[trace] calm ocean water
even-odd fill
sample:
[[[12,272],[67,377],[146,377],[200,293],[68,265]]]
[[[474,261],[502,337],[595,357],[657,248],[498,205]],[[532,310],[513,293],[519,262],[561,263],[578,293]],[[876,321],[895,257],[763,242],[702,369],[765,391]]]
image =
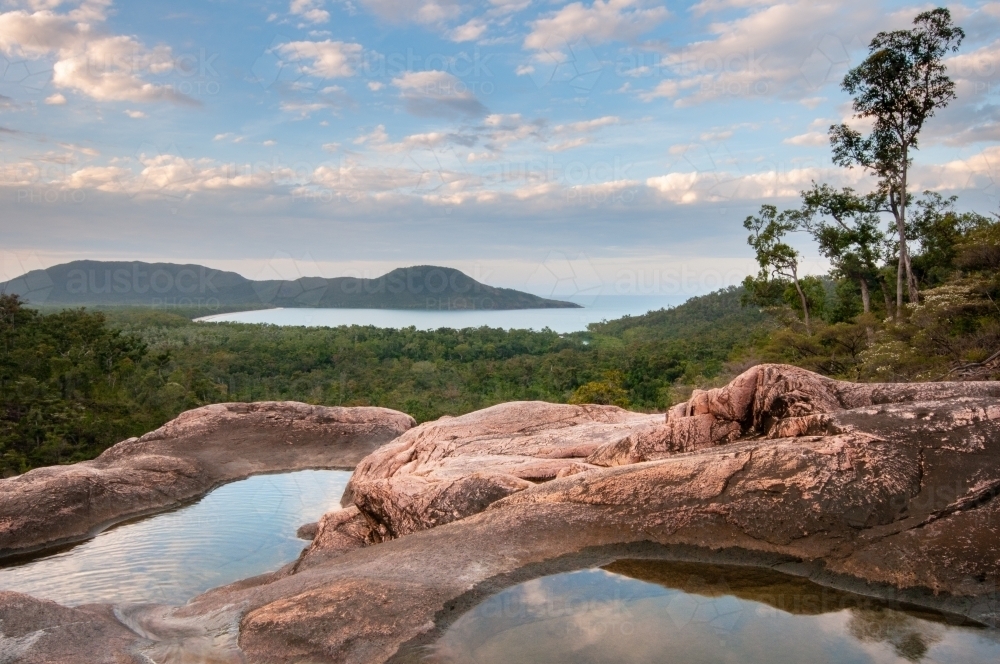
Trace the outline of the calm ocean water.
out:
[[[369,325],[388,328],[403,328],[411,326],[424,330],[443,328],[459,329],[484,326],[508,329],[527,329],[540,330],[547,327],[559,333],[566,333],[586,330],[589,323],[612,320],[628,315],[637,315],[682,303],[687,297],[661,295],[657,296],[600,296],[579,301],[569,298],[556,298],[576,302],[584,307],[580,309],[544,309],[489,311],[389,310],[381,309],[273,309],[212,315],[198,320],[208,322],[262,323],[287,326],[335,327],[345,325]]]

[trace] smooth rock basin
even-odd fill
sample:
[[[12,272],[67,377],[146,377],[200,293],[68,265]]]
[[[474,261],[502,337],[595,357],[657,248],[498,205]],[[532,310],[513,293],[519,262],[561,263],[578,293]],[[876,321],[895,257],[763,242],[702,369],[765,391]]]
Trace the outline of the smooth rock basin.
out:
[[[438,664],[558,664],[684,662],[730,662],[744,664],[859,663],[863,662],[988,663],[1000,661],[1000,631],[971,624],[961,618],[917,610],[816,585],[804,579],[761,569],[674,562],[626,560],[595,569],[546,576],[511,587],[483,601],[452,624],[437,643],[428,648],[423,661]]]
[[[73,547],[0,566],[0,590],[14,590],[69,606],[97,603],[125,604],[142,603],[178,605],[211,588],[270,571],[296,559],[307,543],[295,536],[298,527],[319,518],[338,504],[352,473],[346,471],[306,470],[295,472],[255,476],[220,487],[194,503],[174,510],[121,524]]]

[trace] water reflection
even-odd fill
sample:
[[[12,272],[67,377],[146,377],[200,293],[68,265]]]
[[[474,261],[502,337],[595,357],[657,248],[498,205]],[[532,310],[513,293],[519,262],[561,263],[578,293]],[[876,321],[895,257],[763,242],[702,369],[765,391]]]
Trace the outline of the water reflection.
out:
[[[18,591],[72,606],[89,603],[142,603],[180,604],[208,589],[276,569],[295,559],[306,543],[294,536],[298,527],[337,507],[351,474],[347,472],[310,470],[276,475],[261,475],[223,486],[187,507],[117,526],[75,547],[22,563],[0,567],[0,589]]]
[[[484,601],[454,623],[428,653],[425,661],[439,664],[560,663],[728,662],[772,664],[880,662],[1000,662],[1000,643],[996,631],[950,622],[937,614],[901,609],[861,596],[825,588],[799,578],[763,570],[709,565],[639,561],[620,561],[604,568],[543,577],[508,589]]]

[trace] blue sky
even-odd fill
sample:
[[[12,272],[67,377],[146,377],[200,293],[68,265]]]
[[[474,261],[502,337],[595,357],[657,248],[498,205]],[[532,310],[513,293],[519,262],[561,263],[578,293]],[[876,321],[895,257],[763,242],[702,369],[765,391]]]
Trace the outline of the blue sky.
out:
[[[794,206],[796,193],[814,180],[870,187],[863,174],[832,167],[825,133],[829,124],[850,118],[849,98],[838,88],[844,72],[864,57],[867,43],[878,30],[906,27],[916,13],[933,5],[869,0],[820,2],[737,0],[667,3],[624,0],[557,2],[430,0],[336,0],[116,2],[109,0],[0,0],[0,277],[77,258],[185,260],[234,269],[251,277],[379,273],[394,266],[424,263],[452,265],[495,284],[541,292],[597,286],[617,292],[652,292],[683,273],[687,295],[738,280],[753,267],[740,221],[763,202]],[[959,194],[963,208],[997,209],[1000,2],[948,4],[969,37],[950,65],[960,98],[928,123],[914,168],[915,186]],[[799,241],[813,271],[824,268],[805,238]]]

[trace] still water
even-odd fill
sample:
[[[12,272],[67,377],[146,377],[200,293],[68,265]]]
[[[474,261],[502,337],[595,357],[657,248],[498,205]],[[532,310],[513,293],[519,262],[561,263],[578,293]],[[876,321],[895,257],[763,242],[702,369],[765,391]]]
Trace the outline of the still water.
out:
[[[299,526],[319,519],[325,512],[337,508],[351,472],[309,470],[282,474],[257,476],[222,486],[195,503],[176,510],[118,525],[77,546],[25,562],[0,568],[0,589],[18,591],[72,606],[90,603],[158,603],[179,605],[208,589],[277,569],[294,560],[307,543],[295,536]]]
[[[424,661],[439,664],[590,664],[731,663],[735,664],[890,663],[916,662],[950,664],[1000,662],[1000,633],[952,617],[912,610],[816,585],[809,581],[764,570],[709,565],[650,561],[619,561],[605,568],[553,575],[514,586],[487,599],[456,621],[430,650]]]
[[[370,325],[383,328],[402,328],[413,326],[422,330],[445,328],[459,329],[484,326],[507,329],[529,329],[540,330],[547,327],[559,333],[585,331],[590,323],[616,319],[628,315],[640,315],[649,311],[679,304],[686,298],[665,296],[602,296],[580,301],[584,308],[511,310],[497,311],[482,310],[476,311],[359,309],[314,309],[310,308],[272,309],[214,315],[198,319],[207,322],[262,323],[287,326],[335,327],[345,325]]]

